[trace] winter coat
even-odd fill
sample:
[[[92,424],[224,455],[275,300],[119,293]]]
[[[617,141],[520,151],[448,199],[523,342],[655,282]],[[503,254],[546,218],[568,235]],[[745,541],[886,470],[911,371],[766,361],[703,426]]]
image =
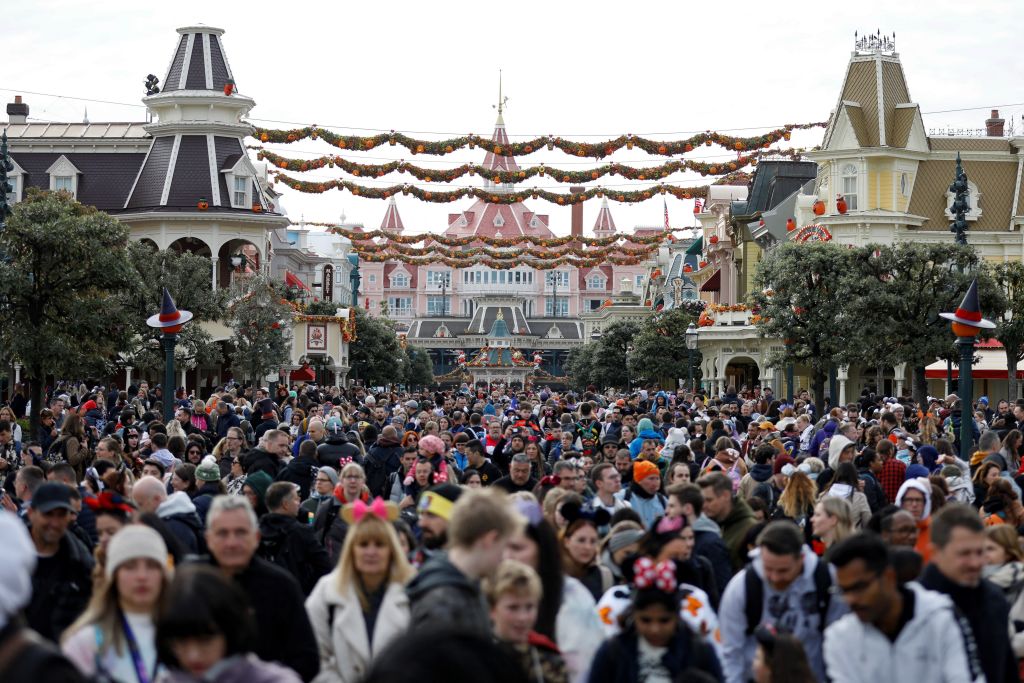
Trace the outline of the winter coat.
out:
[[[555,637],[563,658],[572,683],[580,683],[586,680],[594,655],[604,638],[601,621],[593,598],[580,581],[566,575],[563,582],[562,601],[555,621]]]
[[[872,513],[865,494],[857,490],[846,484],[832,484],[818,499],[819,501],[826,497],[838,497],[847,500],[850,504],[852,511],[852,520],[856,529],[866,528],[866,526],[871,517]]]
[[[219,482],[204,482],[198,489],[195,496],[192,500],[203,526],[205,529],[206,520],[209,509],[212,504],[213,498],[220,495],[220,487]]]
[[[638,636],[635,629],[631,628],[623,633],[605,642],[595,656],[589,678],[589,683],[633,683],[640,680],[640,658]],[[722,668],[713,650],[687,628],[680,625],[661,660],[671,680],[676,680],[687,668],[703,672],[718,681],[723,680]]]
[[[760,624],[773,626],[791,632],[804,646],[812,670],[819,681],[825,681],[824,666],[821,653],[822,634],[815,596],[816,592],[814,574],[819,558],[806,546],[803,550],[803,570],[800,576],[782,591],[777,591],[764,580],[764,571],[759,551],[753,551],[751,564],[733,577],[724,592],[719,611],[719,621],[722,640],[723,667],[727,683],[743,683],[751,679],[751,665],[758,644],[753,634],[747,636],[746,585],[746,572],[754,571],[763,583],[763,601]],[[825,623],[832,624],[849,610],[841,598],[831,597]]]
[[[855,613],[847,614],[826,629],[824,644],[824,660],[831,683],[856,683],[867,681],[874,683],[903,683],[907,681],[926,681],[938,683],[970,683],[976,679],[965,646],[965,623],[956,615],[954,606],[947,596],[925,589],[914,581],[903,586],[904,600],[913,599],[913,617],[903,626],[894,642],[872,624],[861,621]]]
[[[32,575],[32,600],[23,611],[28,625],[39,634],[52,641],[58,641],[62,633],[85,609],[91,596],[94,560],[84,545],[69,533],[65,533],[54,556],[40,561]]]
[[[220,662],[212,667],[200,680],[181,670],[166,671],[157,677],[155,683],[298,683],[302,680],[297,673],[288,668],[276,663],[264,661],[252,654],[234,656]]]
[[[657,518],[664,514],[667,504],[667,497],[659,492],[653,495],[647,494],[640,485],[634,482],[615,496],[629,503],[630,507],[640,516],[645,529],[649,529]]]
[[[770,480],[773,474],[773,468],[771,464],[754,464],[750,469],[748,473],[742,477],[739,487],[739,494],[745,500],[749,499],[753,494],[755,489],[761,484]]]
[[[180,542],[188,554],[197,555],[205,553],[205,544],[203,536],[203,524],[198,514],[196,506],[186,493],[180,491],[172,494],[158,506],[156,512],[168,529]]]
[[[232,427],[239,427],[241,422],[234,410],[230,410],[225,416],[218,413],[215,427],[215,431],[219,441],[227,436],[228,430]]]
[[[386,495],[386,483],[394,472],[401,472],[401,456],[404,449],[399,443],[379,436],[376,442],[367,451],[365,468],[368,474],[367,485],[373,497]],[[372,477],[377,481],[369,481],[372,472],[380,472]]]
[[[424,565],[417,576],[408,584],[407,591],[411,606],[411,623],[414,628],[446,628],[478,634],[490,633],[490,619],[478,583],[471,580],[449,561],[445,554],[436,554]]]
[[[833,420],[828,420],[823,427],[816,432],[811,440],[809,447],[809,452],[811,457],[817,457],[822,458],[819,452],[822,444],[826,439],[830,439],[835,433],[838,427],[838,423]]]
[[[300,455],[292,460],[279,471],[275,480],[289,482],[298,485],[300,501],[306,499],[315,482],[318,470],[318,463],[313,457]]]
[[[279,460],[276,455],[257,447],[250,450],[243,458],[242,463],[246,474],[250,475],[257,471],[261,471],[265,472],[270,476],[272,480],[276,477],[281,467]]]
[[[306,601],[305,606],[314,630],[320,658],[320,672],[315,679],[315,683],[355,683],[365,675],[374,656],[406,632],[410,621],[409,599],[402,585],[394,583],[388,585],[374,623],[372,639],[368,634],[363,610],[353,587],[349,586],[344,594],[339,592],[339,576],[337,569],[321,578]]]
[[[308,595],[320,578],[331,570],[330,560],[326,551],[318,541],[311,526],[299,523],[294,517],[277,513],[268,513],[260,519],[260,546],[257,552],[260,556],[287,570],[298,582],[304,595]]]
[[[664,445],[664,439],[659,432],[651,430],[642,430],[637,436],[628,446],[632,458],[635,460],[638,456],[645,440],[652,439],[657,440],[660,444]]]
[[[734,496],[732,503],[732,510],[719,524],[722,531],[722,539],[729,551],[732,564],[733,571],[738,572],[746,565],[747,557],[747,549],[745,543],[747,534],[752,526],[756,524],[753,512],[745,500]]]
[[[733,574],[730,552],[721,536],[721,531],[717,524],[705,515],[701,514],[692,525],[694,530],[695,542],[693,553],[694,557],[702,557],[710,563],[716,586],[719,593],[723,592]]]
[[[1017,662],[1011,647],[1008,628],[1009,620],[1009,606],[999,587],[983,578],[976,587],[961,586],[945,577],[934,564],[929,564],[922,573],[919,583],[925,588],[947,595],[968,623],[974,636],[982,669],[988,683],[999,683],[1018,680]]]
[[[321,465],[331,467],[340,473],[345,464],[349,462],[362,463],[362,454],[358,446],[349,442],[344,434],[333,434],[329,433],[325,441],[317,446],[318,461]]]
[[[254,555],[246,569],[234,575],[233,579],[248,596],[257,628],[257,636],[252,652],[266,662],[279,662],[292,669],[305,681],[311,681],[320,669],[314,633],[303,605],[304,596],[298,583],[288,572]],[[216,567],[216,559],[211,557],[209,562]]]

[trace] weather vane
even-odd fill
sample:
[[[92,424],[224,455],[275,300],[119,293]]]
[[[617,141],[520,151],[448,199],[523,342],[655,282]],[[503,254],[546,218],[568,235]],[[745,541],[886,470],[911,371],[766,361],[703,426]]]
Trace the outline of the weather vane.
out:
[[[501,115],[505,106],[507,105],[508,97],[502,95],[502,71],[503,70],[499,69],[499,90],[498,105],[492,105],[492,108],[496,108],[499,115]]]

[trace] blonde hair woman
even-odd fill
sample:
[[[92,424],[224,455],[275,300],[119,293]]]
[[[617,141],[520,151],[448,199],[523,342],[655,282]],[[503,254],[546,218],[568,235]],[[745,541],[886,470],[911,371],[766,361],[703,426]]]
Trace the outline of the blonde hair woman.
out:
[[[816,484],[803,469],[793,468],[791,464],[783,467],[783,474],[791,467],[785,487],[778,501],[778,508],[784,516],[794,521],[804,532],[805,539],[810,542],[812,534],[811,527],[811,518],[813,514],[818,493]]]
[[[849,501],[844,498],[831,496],[821,499],[815,507],[811,520],[814,533],[822,542],[826,550],[854,533],[853,508]]]
[[[62,642],[64,652],[83,674],[104,680],[135,681],[145,676],[152,682],[158,673],[155,625],[159,604],[167,588],[169,578],[168,553],[163,540],[157,532],[145,525],[129,525],[117,532],[110,540],[106,550],[105,580],[94,593],[87,609],[65,632]]]
[[[376,654],[405,633],[410,621],[409,601],[404,588],[414,572],[403,553],[392,522],[398,517],[398,507],[377,497],[369,504],[360,501],[342,508],[342,517],[350,526],[335,570],[320,579],[305,603],[315,634],[320,655],[320,673],[316,681],[322,683],[345,683],[357,681],[363,676]]]

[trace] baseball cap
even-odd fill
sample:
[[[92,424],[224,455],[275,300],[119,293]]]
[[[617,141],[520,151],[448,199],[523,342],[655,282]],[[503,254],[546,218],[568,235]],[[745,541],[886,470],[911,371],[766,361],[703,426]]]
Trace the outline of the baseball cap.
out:
[[[58,483],[46,483],[38,488],[31,500],[30,507],[35,510],[44,513],[60,508],[73,511],[71,490],[68,486]]]

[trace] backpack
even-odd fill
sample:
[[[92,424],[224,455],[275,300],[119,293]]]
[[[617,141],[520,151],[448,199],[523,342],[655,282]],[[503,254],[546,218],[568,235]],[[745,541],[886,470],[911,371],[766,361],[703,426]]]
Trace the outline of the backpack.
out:
[[[67,453],[67,443],[69,439],[75,437],[69,436],[63,436],[52,442],[45,456],[45,461],[52,465],[62,464],[68,462]]]
[[[368,454],[364,461],[363,466],[366,478],[366,485],[370,493],[371,497],[376,497],[383,496],[383,490],[389,480],[387,469],[385,463],[375,457]]]
[[[257,555],[270,562],[287,571],[291,574],[294,570],[290,557],[290,550],[287,537],[270,538],[262,535],[257,551]]]
[[[760,624],[763,612],[764,594],[763,582],[751,566],[744,571],[745,597],[746,635],[751,636]],[[819,559],[815,568],[813,576],[816,598],[816,610],[819,616],[819,632],[823,633],[826,627],[826,619],[831,601],[831,586],[832,582],[828,563]]]

